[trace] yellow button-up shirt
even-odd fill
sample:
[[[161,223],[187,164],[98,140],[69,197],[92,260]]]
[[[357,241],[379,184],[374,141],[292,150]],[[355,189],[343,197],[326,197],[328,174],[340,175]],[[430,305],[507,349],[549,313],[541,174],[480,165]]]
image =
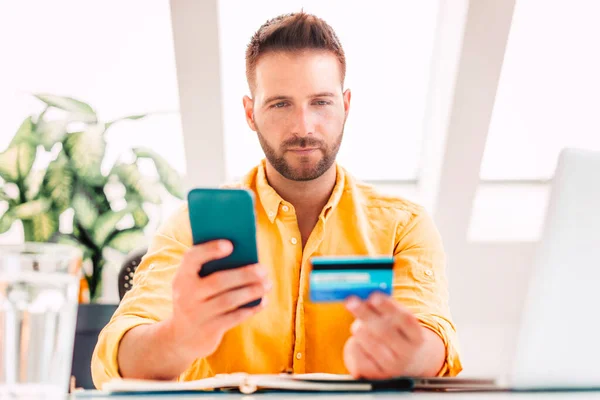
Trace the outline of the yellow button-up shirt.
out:
[[[348,373],[343,361],[343,347],[349,336],[353,316],[340,304],[312,304],[307,296],[311,257],[323,255],[395,255],[393,297],[416,315],[421,324],[438,334],[446,347],[445,363],[439,374],[454,376],[461,371],[456,334],[449,310],[444,250],[438,232],[431,219],[420,206],[400,198],[380,194],[372,187],[355,180],[338,165],[335,187],[303,249],[294,207],[280,197],[266,180],[264,161],[246,176],[239,186],[255,192],[256,206],[257,238],[260,262],[269,272],[273,285],[266,308],[243,323],[227,332],[217,350],[210,356],[197,360],[180,376],[179,380],[190,380],[213,376],[218,373],[248,372],[253,373],[277,373],[291,369],[296,373],[322,372],[333,373]],[[136,326],[164,320],[172,313],[171,281],[185,251],[193,246],[187,204],[166,222],[155,235],[147,253],[138,267],[133,280],[133,287],[125,296],[111,320],[101,333],[92,359],[92,374],[96,386],[100,387],[111,378],[119,377],[117,358],[119,343],[126,332]]]

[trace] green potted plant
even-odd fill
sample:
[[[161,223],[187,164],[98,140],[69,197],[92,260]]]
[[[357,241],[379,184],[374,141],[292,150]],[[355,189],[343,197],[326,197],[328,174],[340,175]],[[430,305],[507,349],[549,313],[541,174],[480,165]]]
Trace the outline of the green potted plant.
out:
[[[80,248],[84,254],[83,283],[89,290],[89,304],[81,304],[79,310],[77,334],[85,333],[87,339],[76,337],[76,352],[92,354],[88,349],[77,349],[78,342],[87,341],[86,347],[95,344],[98,331],[114,311],[116,305],[95,305],[102,292],[102,273],[107,261],[107,253],[112,249],[124,254],[145,244],[144,229],[150,221],[145,207],[160,204],[163,190],[180,199],[184,198],[181,177],[158,153],[146,148],[131,148],[133,161],[127,162],[119,160],[102,173],[106,147],[106,132],[116,123],[126,120],[138,120],[148,115],[134,115],[107,122],[100,121],[95,111],[88,104],[72,98],[45,94],[34,95],[45,105],[40,114],[27,116],[6,148],[0,155],[0,210],[6,210],[0,217],[0,234],[6,233],[17,220],[23,225],[24,240],[28,242],[55,242],[69,244]],[[142,175],[138,162],[144,159],[153,161],[159,180]],[[51,159],[46,166],[33,168],[37,159]],[[89,376],[88,368],[77,382],[85,384]],[[121,193],[116,199],[110,193]],[[85,321],[95,326],[86,328]],[[74,370],[76,377],[79,371]]]

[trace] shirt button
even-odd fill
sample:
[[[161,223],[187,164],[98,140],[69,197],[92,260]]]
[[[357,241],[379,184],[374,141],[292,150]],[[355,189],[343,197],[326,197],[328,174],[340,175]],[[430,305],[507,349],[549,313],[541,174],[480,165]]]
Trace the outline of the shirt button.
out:
[[[273,217],[275,215],[274,212],[270,211],[269,210],[268,215],[269,217]]]
[[[154,268],[154,264],[150,264],[148,268],[148,270],[153,270]]]
[[[298,244],[297,243],[297,239],[295,238],[291,238],[290,242],[294,245]]]
[[[431,277],[433,274],[432,270],[429,269],[425,271],[425,273],[426,275]]]
[[[283,204],[282,209],[284,212],[288,212],[289,211],[289,207],[286,205],[284,205]]]
[[[302,358],[302,354],[299,352],[296,354],[296,358],[299,360]]]

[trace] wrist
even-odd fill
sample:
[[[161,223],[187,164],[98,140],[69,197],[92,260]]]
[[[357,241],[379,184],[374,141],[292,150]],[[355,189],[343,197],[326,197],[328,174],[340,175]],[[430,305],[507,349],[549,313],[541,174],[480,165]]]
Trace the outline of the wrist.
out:
[[[179,360],[184,364],[189,365],[194,360],[193,351],[187,348],[182,336],[179,332],[176,324],[172,317],[169,318],[158,323],[156,327],[157,331],[157,335],[161,343],[164,343],[166,347],[166,352],[171,359]]]
[[[428,327],[424,326],[422,328],[424,341],[419,348],[417,360],[421,360],[418,367],[419,369],[418,376],[424,376],[431,377],[438,376],[446,366],[446,347],[441,337],[434,331]]]

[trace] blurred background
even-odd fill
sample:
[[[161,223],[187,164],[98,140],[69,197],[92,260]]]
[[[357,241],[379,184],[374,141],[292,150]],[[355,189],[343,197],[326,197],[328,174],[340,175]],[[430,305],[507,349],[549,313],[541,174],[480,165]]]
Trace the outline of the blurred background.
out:
[[[151,115],[121,121],[99,136],[78,146],[93,159],[98,143],[103,150],[97,157],[103,176],[117,176],[93,185],[106,195],[115,214],[109,235],[95,245],[119,251],[103,253],[107,260],[100,302],[118,302],[116,276],[127,252],[144,244],[162,222],[182,202],[173,181],[185,192],[195,186],[218,184],[239,179],[263,157],[254,133],[246,126],[241,97],[247,93],[244,52],[251,35],[269,18],[303,9],[326,20],[336,31],[347,54],[347,86],[354,94],[339,161],[358,178],[425,205],[436,220],[448,251],[451,305],[461,344],[466,375],[500,374],[509,368],[525,289],[535,247],[542,231],[550,185],[561,147],[575,147],[600,150],[600,55],[598,48],[600,3],[590,0],[481,0],[360,1],[288,0],[282,1],[192,0],[57,0],[53,1],[5,0],[0,3],[0,146],[5,155],[24,120],[33,115],[34,124],[47,106],[53,113],[43,115],[49,121],[65,118],[68,123],[82,123],[73,113],[92,115],[91,125],[130,116]],[[55,211],[60,225],[48,233],[76,236],[80,234],[72,219],[86,207],[75,204]],[[0,236],[0,244],[22,243],[26,237],[22,213]],[[37,147],[32,170],[44,171],[62,150],[59,146]],[[0,216],[7,211],[15,189],[1,172],[5,200],[0,202]],[[109,244],[122,230],[136,235],[132,241]],[[36,94],[68,97],[87,104],[93,111],[78,103],[63,102]],[[119,213],[135,198],[142,211]],[[136,186],[135,174],[143,176],[151,190]],[[67,128],[62,123],[58,136],[85,128]],[[140,148],[156,152],[151,157]]]

